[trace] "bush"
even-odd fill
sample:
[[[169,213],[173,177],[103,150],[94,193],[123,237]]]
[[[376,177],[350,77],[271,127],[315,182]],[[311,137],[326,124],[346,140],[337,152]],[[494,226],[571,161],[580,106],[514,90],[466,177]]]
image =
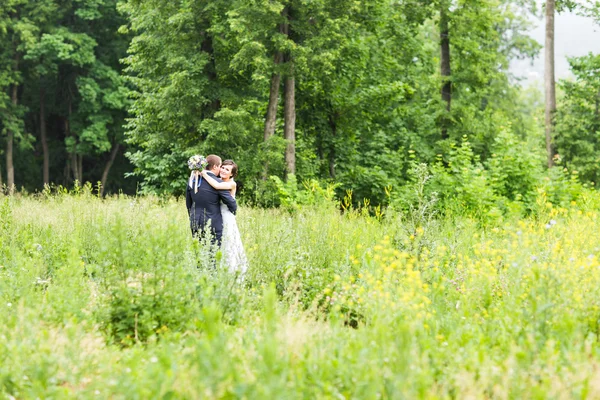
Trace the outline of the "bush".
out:
[[[293,213],[303,206],[332,207],[336,207],[337,203],[335,199],[335,190],[338,185],[334,184],[327,184],[323,186],[320,182],[314,179],[304,181],[299,189],[295,174],[290,174],[285,182],[276,176],[271,176],[270,179],[275,185],[279,199],[279,204],[288,211]]]

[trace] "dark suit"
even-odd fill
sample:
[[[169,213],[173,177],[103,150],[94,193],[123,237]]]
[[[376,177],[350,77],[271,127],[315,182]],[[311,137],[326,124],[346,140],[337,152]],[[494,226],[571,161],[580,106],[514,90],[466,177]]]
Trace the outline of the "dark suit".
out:
[[[220,246],[223,232],[223,225],[220,207],[220,201],[227,205],[230,211],[235,214],[237,207],[236,200],[233,198],[228,190],[216,190],[203,179],[201,179],[197,192],[188,185],[186,192],[186,204],[190,220],[190,225],[193,236],[202,235],[209,229],[212,235],[212,242]],[[220,178],[216,177],[212,172],[208,173],[219,182],[222,182]]]

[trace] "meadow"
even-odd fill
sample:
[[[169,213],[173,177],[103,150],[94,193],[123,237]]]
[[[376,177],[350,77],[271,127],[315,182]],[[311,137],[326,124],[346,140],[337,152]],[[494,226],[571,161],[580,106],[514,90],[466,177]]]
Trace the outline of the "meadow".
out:
[[[184,200],[125,196],[102,199],[85,191],[75,194],[0,197],[0,397],[12,399],[41,398],[97,398],[130,399],[165,398],[331,399],[422,398],[541,398],[600,398],[600,357],[598,339],[600,324],[600,221],[597,210],[598,198],[592,197],[561,206],[548,203],[543,192],[538,192],[539,211],[528,217],[505,217],[488,224],[460,215],[433,216],[390,212],[376,216],[353,209],[343,213],[332,203],[289,210],[240,207],[238,221],[251,266],[243,282],[225,272],[212,269],[206,248],[190,237]]]

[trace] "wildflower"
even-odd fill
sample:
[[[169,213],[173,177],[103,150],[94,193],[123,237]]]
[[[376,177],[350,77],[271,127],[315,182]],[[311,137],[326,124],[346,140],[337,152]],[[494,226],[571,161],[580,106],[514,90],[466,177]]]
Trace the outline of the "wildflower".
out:
[[[37,277],[35,282],[34,283],[34,284],[41,285],[49,284],[50,283],[50,279],[42,279],[39,277]]]

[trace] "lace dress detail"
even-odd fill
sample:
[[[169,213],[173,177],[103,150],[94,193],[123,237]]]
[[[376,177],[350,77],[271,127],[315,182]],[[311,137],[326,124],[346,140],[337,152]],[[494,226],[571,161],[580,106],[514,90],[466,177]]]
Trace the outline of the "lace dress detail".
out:
[[[235,215],[231,213],[225,204],[221,204],[221,211],[223,223],[223,232],[221,248],[223,256],[222,263],[227,267],[230,272],[240,274],[240,277],[244,275],[248,267],[248,263],[242,242]]]

